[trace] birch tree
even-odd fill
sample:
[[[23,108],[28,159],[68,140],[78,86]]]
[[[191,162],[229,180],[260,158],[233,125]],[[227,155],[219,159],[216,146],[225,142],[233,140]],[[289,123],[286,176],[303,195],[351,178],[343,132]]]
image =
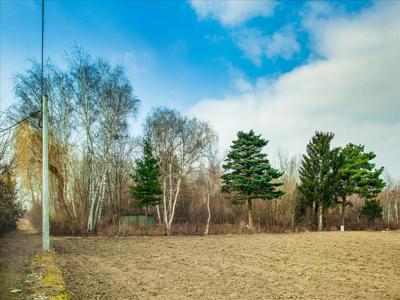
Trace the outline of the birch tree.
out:
[[[145,135],[152,147],[155,155],[160,163],[162,188],[163,192],[161,208],[163,221],[165,228],[166,234],[170,235],[180,191],[182,180],[192,172],[195,165],[203,157],[208,146],[214,139],[214,134],[207,123],[195,119],[184,116],[176,110],[165,108],[155,108],[147,119],[145,125]]]
[[[49,107],[50,125],[49,131],[50,149],[49,168],[51,172],[50,183],[55,178],[58,183],[57,191],[58,201],[63,208],[62,210],[71,221],[81,223],[81,229],[90,232],[94,231],[103,211],[106,191],[110,186],[108,178],[115,156],[118,151],[115,146],[122,140],[127,139],[127,121],[130,116],[134,116],[137,111],[139,100],[134,96],[130,82],[126,77],[123,68],[119,66],[112,66],[101,58],[92,57],[80,48],[76,47],[69,53],[66,69],[59,69],[48,60],[45,65],[44,92],[49,96]],[[15,91],[18,102],[12,109],[11,117],[16,120],[40,110],[41,104],[40,98],[41,76],[40,64],[33,60],[31,66],[25,73],[17,74],[15,78]],[[28,122],[30,135],[38,143],[28,143],[32,153],[40,153],[40,147],[41,129],[40,118],[30,118]],[[37,174],[41,174],[39,169],[40,155],[34,155]],[[53,198],[50,192],[50,202],[56,203]]]
[[[127,118],[136,113],[139,100],[133,95],[132,88],[121,67],[112,67],[106,62],[99,58],[93,58],[78,48],[73,51],[69,62],[74,94],[74,101],[78,118],[82,126],[85,138],[84,147],[84,155],[87,166],[86,197],[87,209],[87,224],[86,229],[89,233],[94,231],[100,218],[104,204],[107,176],[111,156],[110,152],[114,143],[123,137],[127,129]]]

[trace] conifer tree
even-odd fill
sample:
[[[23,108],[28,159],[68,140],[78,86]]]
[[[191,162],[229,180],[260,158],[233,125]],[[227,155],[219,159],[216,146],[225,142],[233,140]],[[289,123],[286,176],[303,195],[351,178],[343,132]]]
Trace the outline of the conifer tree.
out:
[[[382,219],[383,213],[383,209],[382,205],[380,201],[375,199],[367,199],[361,209],[361,210],[360,214],[368,218],[368,222],[370,226],[374,224],[376,218],[381,219]]]
[[[334,136],[334,134],[330,132],[327,133],[316,131],[315,134],[307,145],[307,154],[303,156],[302,162],[299,173],[300,173],[300,184],[299,189],[309,205],[313,205],[313,215],[315,216],[318,210],[318,230],[322,231],[323,225],[323,214],[324,210],[334,203],[337,197],[336,190],[338,183],[339,155],[340,148],[331,149],[331,142]]]
[[[253,218],[252,199],[269,199],[280,198],[284,193],[283,191],[276,189],[284,183],[275,181],[284,174],[271,166],[266,154],[262,152],[263,147],[267,145],[268,141],[262,138],[261,135],[256,135],[252,129],[251,131],[247,133],[240,131],[237,135],[237,139],[233,143],[223,166],[225,173],[222,177],[222,192],[231,194],[231,200],[232,204],[238,204],[247,203],[249,230],[253,230]]]
[[[130,175],[134,182],[134,183],[130,188],[131,195],[136,201],[136,206],[145,208],[146,216],[146,223],[147,221],[147,212],[148,206],[155,206],[160,204],[161,197],[162,191],[159,179],[160,177],[160,168],[157,159],[153,155],[151,146],[148,141],[145,141],[143,147],[143,157],[136,160],[136,167],[133,174]]]
[[[375,164],[371,162],[376,156],[374,152],[364,152],[364,145],[355,145],[350,143],[340,151],[340,161],[338,194],[340,198],[341,208],[341,224],[344,229],[345,213],[345,209],[347,205],[351,205],[351,202],[347,198],[355,193],[362,197],[368,199],[374,198],[381,192],[385,185],[384,179],[379,178],[383,171],[383,167],[379,169],[375,169]]]

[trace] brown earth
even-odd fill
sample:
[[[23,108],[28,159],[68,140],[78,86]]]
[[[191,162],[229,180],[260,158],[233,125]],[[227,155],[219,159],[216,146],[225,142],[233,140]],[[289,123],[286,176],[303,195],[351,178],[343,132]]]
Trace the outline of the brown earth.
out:
[[[33,257],[39,253],[41,249],[41,237],[32,228],[25,218],[18,225],[18,230],[6,234],[0,237],[0,300],[26,299],[28,297],[29,293],[26,288],[29,280],[28,275],[30,273],[30,269]]]
[[[325,232],[321,233],[237,235],[198,237],[158,237],[102,238],[54,238],[53,243],[66,274],[66,282],[76,299],[251,299],[400,299],[400,232]]]

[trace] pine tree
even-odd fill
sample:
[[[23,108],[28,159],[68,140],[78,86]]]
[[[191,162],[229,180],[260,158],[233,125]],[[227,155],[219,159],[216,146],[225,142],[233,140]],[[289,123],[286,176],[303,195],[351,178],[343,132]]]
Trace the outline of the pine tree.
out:
[[[376,156],[374,152],[364,152],[364,145],[355,145],[350,143],[340,151],[340,161],[338,194],[339,194],[341,206],[341,224],[344,229],[345,211],[346,205],[351,205],[351,201],[348,201],[348,197],[354,194],[357,194],[362,197],[368,199],[374,198],[381,192],[385,185],[384,179],[379,178],[383,171],[383,167],[379,169],[375,169],[375,164],[371,162]]]
[[[268,141],[262,138],[261,135],[256,135],[252,129],[251,131],[247,133],[240,131],[237,135],[237,139],[233,143],[223,166],[225,173],[222,177],[222,192],[227,193],[231,193],[231,200],[232,204],[241,204],[247,202],[249,229],[253,231],[253,222],[252,199],[269,199],[280,198],[285,192],[276,189],[284,183],[275,181],[284,174],[271,166],[266,154],[262,153],[263,147],[267,145]]]
[[[373,223],[376,218],[382,218],[383,210],[383,208],[379,200],[373,199],[368,199],[370,200],[366,200],[361,210],[361,215],[363,215],[367,217],[370,224]]]
[[[307,146],[307,154],[303,156],[302,162],[299,173],[300,173],[300,184],[299,189],[308,204],[313,206],[313,215],[315,216],[318,210],[318,230],[322,231],[323,225],[323,214],[324,210],[334,203],[337,197],[336,190],[338,183],[339,155],[340,148],[331,149],[331,142],[335,134],[329,132],[325,133],[316,131],[315,134]]]
[[[145,208],[146,216],[146,223],[147,221],[147,212],[148,206],[155,206],[160,204],[160,198],[162,191],[159,179],[160,177],[160,168],[157,159],[153,156],[152,151],[151,145],[145,140],[143,147],[143,157],[136,160],[136,167],[133,174],[130,175],[134,182],[134,183],[130,188],[131,195],[136,201],[136,206]]]

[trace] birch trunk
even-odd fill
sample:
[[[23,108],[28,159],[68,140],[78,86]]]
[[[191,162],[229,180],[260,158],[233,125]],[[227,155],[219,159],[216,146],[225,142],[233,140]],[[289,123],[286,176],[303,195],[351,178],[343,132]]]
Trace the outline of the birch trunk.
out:
[[[161,225],[162,223],[162,221],[160,211],[160,206],[158,205],[156,205],[156,209],[158,220],[158,224]]]
[[[342,197],[341,208],[341,224],[343,227],[344,229],[345,223],[345,209],[347,204],[345,196],[343,199]]]
[[[388,230],[390,228],[391,212],[391,206],[389,202],[387,210],[387,226]]]
[[[95,229],[99,221],[100,220],[104,202],[105,194],[106,176],[106,171],[103,175],[102,180],[100,186],[98,199],[97,204],[96,214],[94,219],[94,223],[92,227],[93,231]]]
[[[322,231],[323,229],[323,205],[322,201],[320,201],[318,209],[319,213],[318,218],[318,231]]]
[[[206,227],[204,234],[207,235],[208,235],[209,231],[209,225],[211,217],[210,206],[210,193],[207,193],[207,203],[208,217]]]
[[[169,191],[168,206],[168,210],[170,210],[172,206],[173,191],[172,174],[172,165],[173,164],[169,163]]]
[[[180,189],[181,182],[181,178],[179,178],[177,182],[176,189],[174,197],[172,209],[170,207],[170,212],[168,224],[167,231],[167,232],[168,237],[171,233],[172,222],[173,222],[176,205]]]
[[[164,217],[165,231],[166,235],[170,235],[168,233],[168,224],[167,207],[166,190],[166,179],[167,178],[163,177],[163,213]]]

